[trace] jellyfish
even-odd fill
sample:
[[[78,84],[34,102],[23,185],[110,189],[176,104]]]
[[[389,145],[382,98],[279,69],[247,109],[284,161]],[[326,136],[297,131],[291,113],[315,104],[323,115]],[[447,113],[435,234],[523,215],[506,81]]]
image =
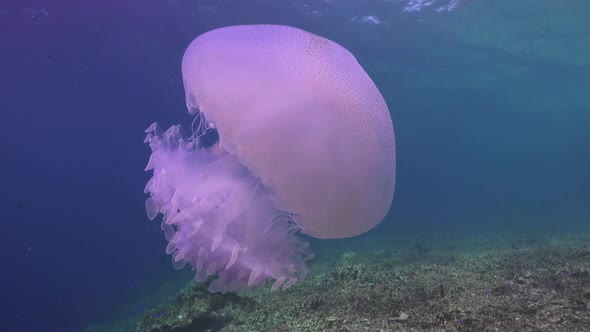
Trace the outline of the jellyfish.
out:
[[[371,79],[349,51],[335,42],[294,27],[271,25],[246,25],[221,28],[199,35],[186,49],[182,61],[182,72],[188,112],[195,116],[196,125],[188,134],[178,124],[164,131],[154,122],[146,131],[146,140],[152,151],[146,170],[153,173],[144,190],[150,195],[145,204],[149,220],[162,213],[161,227],[168,242],[165,253],[171,255],[175,269],[190,265],[195,271],[195,280],[200,282],[215,276],[208,286],[211,292],[239,291],[271,283],[271,291],[284,290],[303,281],[308,271],[307,262],[314,256],[304,235],[322,239],[352,237],[370,230],[384,219],[393,199],[395,180],[395,144],[392,120],[384,99]],[[218,139],[214,144],[204,144],[203,137],[212,130],[217,131]]]

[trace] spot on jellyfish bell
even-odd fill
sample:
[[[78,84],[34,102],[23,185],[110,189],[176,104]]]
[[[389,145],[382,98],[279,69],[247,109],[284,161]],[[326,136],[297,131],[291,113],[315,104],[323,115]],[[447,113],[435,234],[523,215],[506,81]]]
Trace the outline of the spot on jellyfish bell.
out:
[[[200,35],[189,45],[182,58],[182,73],[189,112],[197,117],[192,135],[186,135],[178,124],[163,132],[155,122],[146,131],[146,140],[152,151],[146,170],[154,172],[144,191],[150,195],[145,204],[149,220],[163,214],[161,227],[168,242],[166,253],[172,255],[174,267],[181,268],[189,263],[196,272],[195,280],[203,281],[213,274],[218,277],[208,286],[211,292],[237,291],[272,282],[272,291],[288,288],[304,279],[308,271],[307,263],[313,256],[308,243],[299,233],[322,239],[351,237],[366,232],[381,222],[390,208],[395,185],[395,146],[393,125],[386,103],[374,83],[349,51],[332,41],[294,27],[271,25],[249,25],[220,28]],[[215,128],[219,136],[217,143],[208,146],[200,141],[209,128]]]

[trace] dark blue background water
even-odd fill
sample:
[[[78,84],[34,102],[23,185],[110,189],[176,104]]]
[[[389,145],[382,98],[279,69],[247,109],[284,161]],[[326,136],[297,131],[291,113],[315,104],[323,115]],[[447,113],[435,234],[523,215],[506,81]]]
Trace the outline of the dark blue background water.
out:
[[[429,232],[476,234],[486,231],[575,231],[587,229],[590,223],[590,65],[590,48],[582,39],[590,29],[583,19],[590,9],[583,1],[538,5],[531,1],[481,1],[477,5],[460,3],[454,11],[437,12],[434,7],[413,12],[403,11],[407,1],[306,1],[72,1],[0,1],[0,198],[2,237],[0,244],[1,331],[50,331],[80,329],[90,321],[134,314],[141,309],[131,303],[150,293],[159,293],[172,278],[190,278],[190,273],[173,271],[169,258],[164,256],[165,241],[156,223],[150,224],[145,216],[143,187],[149,175],[143,171],[149,154],[142,131],[154,120],[167,125],[191,122],[185,108],[179,61],[187,44],[200,33],[221,26],[252,23],[290,24],[329,38],[350,49],[373,78],[388,102],[394,120],[398,151],[397,191],[389,218],[375,230],[356,240],[313,242],[317,249],[343,252],[368,237],[386,243],[402,236],[420,236]]]

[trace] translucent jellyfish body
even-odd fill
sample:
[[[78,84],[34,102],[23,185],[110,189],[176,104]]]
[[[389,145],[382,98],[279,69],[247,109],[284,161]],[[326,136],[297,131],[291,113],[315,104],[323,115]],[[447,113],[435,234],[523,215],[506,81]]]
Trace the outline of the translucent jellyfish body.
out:
[[[146,202],[148,217],[153,220],[160,212],[163,216],[162,228],[168,241],[166,252],[172,255],[175,266],[179,268],[189,264],[196,270],[196,280],[201,281],[214,274],[218,278],[210,284],[210,291],[237,291],[272,281],[271,290],[285,289],[303,280],[308,270],[306,263],[314,255],[298,232],[319,238],[344,238],[360,234],[380,223],[390,208],[395,186],[395,146],[393,126],[385,101],[372,81],[350,52],[334,42],[296,28],[272,25],[230,26],[208,32],[194,39],[184,54],[182,68],[188,111],[196,115],[201,126],[190,136],[184,135],[180,126],[173,126],[163,133],[155,123],[146,130],[152,153],[147,169],[154,172],[144,191],[151,195]],[[201,135],[212,126],[219,133],[219,141],[209,148],[201,143]]]

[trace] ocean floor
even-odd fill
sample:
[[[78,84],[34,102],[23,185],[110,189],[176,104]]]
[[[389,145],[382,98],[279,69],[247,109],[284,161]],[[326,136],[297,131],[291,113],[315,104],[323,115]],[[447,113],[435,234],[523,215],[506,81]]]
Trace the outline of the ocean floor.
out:
[[[349,251],[333,257],[319,256],[310,265],[311,271],[305,282],[286,291],[270,294],[269,287],[240,294],[210,294],[206,291],[207,285],[191,282],[179,292],[173,300],[149,310],[142,316],[105,325],[87,327],[86,331],[190,332],[209,331],[233,332],[264,331],[535,331],[590,331],[590,234],[570,234],[539,236],[507,234],[448,241],[425,241],[413,240],[404,248],[374,251]]]

